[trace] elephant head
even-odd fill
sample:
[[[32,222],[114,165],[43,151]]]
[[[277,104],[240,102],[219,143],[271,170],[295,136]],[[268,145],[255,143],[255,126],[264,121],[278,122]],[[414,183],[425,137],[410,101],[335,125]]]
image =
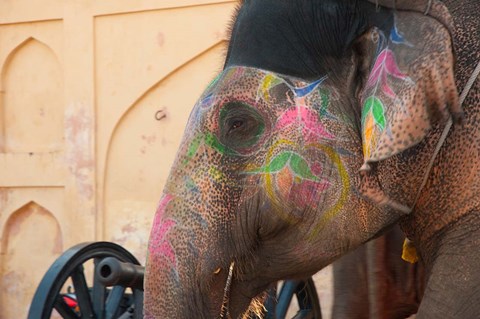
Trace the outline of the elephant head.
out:
[[[413,165],[415,150],[424,146],[425,137],[434,125],[461,113],[453,77],[453,55],[445,12],[434,18],[412,10],[402,0],[403,7],[396,10],[364,1],[302,0],[298,1],[244,0],[238,9],[224,68],[206,89],[194,107],[155,216],[149,244],[145,290],[145,318],[217,318],[221,313],[236,318],[248,310],[255,311],[256,300],[269,285],[283,279],[308,277],[340,256],[378,235],[410,210],[420,183],[418,170],[426,168],[423,162]],[[400,187],[391,176],[403,177],[404,187]]]

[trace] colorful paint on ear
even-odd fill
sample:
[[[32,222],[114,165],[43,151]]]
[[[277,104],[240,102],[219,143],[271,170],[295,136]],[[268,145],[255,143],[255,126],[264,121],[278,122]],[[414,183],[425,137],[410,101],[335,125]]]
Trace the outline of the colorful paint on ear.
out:
[[[411,47],[413,45],[407,41],[406,40],[403,34],[400,32],[399,31],[397,27],[397,19],[398,18],[394,17],[394,24],[390,33],[390,41],[395,44],[403,44]]]
[[[363,140],[363,153],[365,157],[370,157],[372,149],[374,149],[378,140],[377,136],[385,129],[386,122],[385,115],[384,105],[379,98],[374,96],[370,96],[364,103],[362,114]]]
[[[413,82],[408,75],[402,72],[398,66],[394,52],[389,47],[390,43],[399,44],[406,44],[406,40],[399,32],[395,23],[389,36],[390,42],[380,30],[378,35],[380,40],[378,41],[379,49],[375,61],[364,89],[364,95],[362,105],[362,116],[361,120],[362,128],[363,152],[365,160],[366,161],[361,170],[368,170],[369,166],[366,163],[374,151],[379,145],[380,136],[385,133],[390,120],[387,116],[387,112],[386,105],[394,105],[398,95],[392,87],[398,88],[402,86],[401,82],[406,82],[412,86]]]
[[[369,163],[386,159],[416,145],[423,140],[434,124],[444,122],[451,116],[461,111],[458,101],[458,94],[454,79],[454,59],[450,34],[443,24],[429,17],[399,11],[394,14],[395,23],[389,34],[384,34],[381,30],[373,29],[371,39],[364,39],[378,44],[377,51],[366,84],[361,93],[362,117],[362,135],[364,146],[364,164],[360,170],[369,170]]]
[[[402,80],[407,80],[408,76],[402,73],[399,69],[396,63],[394,53],[390,49],[386,48],[382,50],[378,56],[372,69],[366,85],[366,89],[373,89],[373,97],[379,89],[386,95],[391,98],[395,98],[396,96],[391,87],[389,83],[389,77],[396,78]]]

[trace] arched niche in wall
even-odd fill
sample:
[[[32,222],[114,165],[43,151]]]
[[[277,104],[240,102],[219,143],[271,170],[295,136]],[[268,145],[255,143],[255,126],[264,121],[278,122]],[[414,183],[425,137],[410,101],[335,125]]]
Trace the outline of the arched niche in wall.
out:
[[[53,214],[42,206],[34,202],[29,202],[11,214],[4,227],[2,234],[1,247],[2,266],[0,276],[0,307],[5,318],[26,318],[28,310],[24,305],[29,305],[37,286],[51,264],[61,253],[63,249],[63,241],[60,226]]]
[[[148,90],[131,106],[118,122],[112,134],[107,155],[104,184],[105,203],[104,228],[105,239],[120,243],[133,252],[142,262],[145,258],[148,237],[156,206],[161,194],[162,188],[167,178],[191,110],[204,89],[220,70],[226,42],[220,42],[181,66]]]
[[[3,136],[2,147],[0,151],[12,153],[21,152],[48,152],[60,150],[63,145],[64,117],[64,89],[62,69],[58,60],[53,51],[45,44],[33,38],[29,38],[16,47],[9,55],[2,69],[2,87],[0,88],[3,92],[2,108],[0,117]]]

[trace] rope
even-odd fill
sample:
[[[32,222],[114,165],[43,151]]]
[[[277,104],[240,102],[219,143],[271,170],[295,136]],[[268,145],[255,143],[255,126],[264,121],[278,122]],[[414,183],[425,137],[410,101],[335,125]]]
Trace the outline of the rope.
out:
[[[450,129],[453,123],[451,116],[448,120],[444,129],[437,144],[432,157],[427,168],[426,173],[423,178],[422,183],[419,189],[415,199],[414,203],[410,212],[413,211],[422,191],[426,184],[432,168],[435,160],[438,154],[446,139]],[[465,99],[472,87],[475,81],[480,73],[480,61],[476,67],[466,85],[459,98],[459,102],[461,106],[462,106]]]

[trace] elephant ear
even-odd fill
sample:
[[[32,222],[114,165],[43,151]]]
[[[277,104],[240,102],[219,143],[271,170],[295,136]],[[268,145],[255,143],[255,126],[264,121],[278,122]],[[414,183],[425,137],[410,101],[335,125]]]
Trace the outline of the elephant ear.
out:
[[[454,60],[450,35],[446,27],[436,19],[411,11],[399,11],[394,14],[393,27],[388,33],[375,28],[369,31],[370,42],[376,44],[375,54],[366,68],[368,73],[359,94],[362,108],[361,117],[361,124],[364,160],[363,170],[369,170],[369,163],[386,159],[415,145],[423,139],[435,123],[447,119],[451,114],[455,119],[461,117],[461,110],[458,100],[458,94],[454,80]]]

